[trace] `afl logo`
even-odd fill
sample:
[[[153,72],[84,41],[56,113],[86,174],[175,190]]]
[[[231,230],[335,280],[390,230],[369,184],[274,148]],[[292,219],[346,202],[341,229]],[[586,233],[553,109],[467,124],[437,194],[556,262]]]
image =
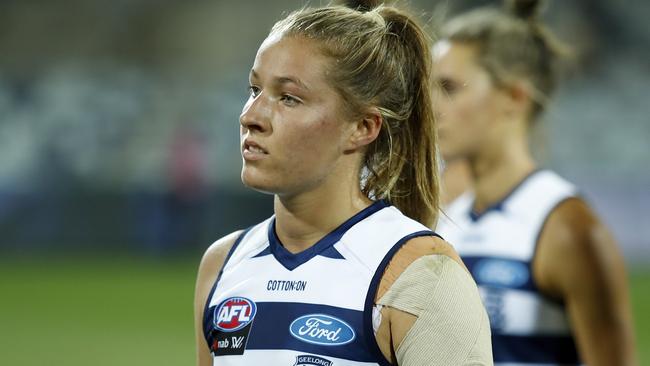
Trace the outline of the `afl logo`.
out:
[[[214,325],[216,329],[226,332],[233,332],[243,328],[252,322],[256,313],[256,306],[254,302],[246,298],[240,297],[230,297],[221,302],[219,306],[215,308],[214,317]]]
[[[289,328],[291,335],[300,340],[308,343],[329,346],[337,346],[346,344],[352,342],[355,338],[355,333],[351,326],[339,319],[325,314],[310,314],[298,318],[293,321]]]

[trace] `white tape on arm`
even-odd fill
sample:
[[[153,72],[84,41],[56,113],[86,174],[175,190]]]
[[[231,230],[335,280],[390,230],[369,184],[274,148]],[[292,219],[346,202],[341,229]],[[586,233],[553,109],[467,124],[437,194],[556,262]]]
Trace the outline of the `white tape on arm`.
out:
[[[417,316],[416,320],[396,350],[398,366],[416,366],[429,365],[433,366],[468,365],[476,366],[493,365],[488,317],[480,298],[476,284],[464,268],[450,257],[443,255],[427,255],[416,260],[408,266],[378,303]]]

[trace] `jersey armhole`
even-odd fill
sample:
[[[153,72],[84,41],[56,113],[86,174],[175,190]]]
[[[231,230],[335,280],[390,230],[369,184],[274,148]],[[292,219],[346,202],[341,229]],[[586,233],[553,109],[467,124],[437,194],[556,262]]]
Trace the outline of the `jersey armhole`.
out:
[[[377,361],[382,366],[392,366],[391,360],[387,360],[378,345],[373,328],[373,323],[372,316],[375,296],[385,270],[392,259],[402,246],[411,239],[418,237],[431,236],[442,238],[439,234],[430,230],[423,230],[409,234],[398,241],[388,252],[384,257],[377,268],[372,278],[365,300],[363,316],[363,327],[367,345]]]
[[[212,298],[216,289],[218,283],[228,262],[238,246],[247,234],[254,226],[251,226],[246,229],[240,234],[231,247],[216,278],[208,295],[204,306],[203,315],[203,330],[204,338],[208,341],[208,315],[209,305]]]

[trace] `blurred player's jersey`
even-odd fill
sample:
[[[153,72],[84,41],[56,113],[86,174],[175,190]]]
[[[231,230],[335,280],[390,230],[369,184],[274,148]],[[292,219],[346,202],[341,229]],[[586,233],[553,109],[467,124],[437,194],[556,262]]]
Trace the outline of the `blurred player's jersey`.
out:
[[[310,248],[298,254],[292,254],[283,247],[276,235],[273,217],[245,232],[235,244],[205,306],[203,330],[214,359],[214,364],[219,366],[242,365],[332,366],[386,364],[376,343],[374,331],[378,318],[373,319],[374,297],[385,266],[402,244],[412,237],[436,235],[426,227],[406,217],[397,209],[382,201],[377,201],[341,225]]]
[[[576,195],[576,188],[551,171],[542,170],[534,172],[518,185],[505,199],[489,208],[479,215],[472,211],[474,196],[468,192],[456,199],[446,210],[447,217],[442,217],[436,231],[456,248],[478,285],[485,306],[490,317],[494,360],[496,365],[580,365],[576,349],[563,305],[540,294],[533,278],[531,263],[534,257],[540,233],[549,214],[561,202]]]

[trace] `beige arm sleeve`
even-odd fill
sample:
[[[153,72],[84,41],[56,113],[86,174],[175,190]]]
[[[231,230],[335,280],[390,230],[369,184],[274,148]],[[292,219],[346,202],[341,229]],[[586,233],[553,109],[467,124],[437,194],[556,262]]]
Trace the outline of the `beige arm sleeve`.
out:
[[[398,366],[422,366],[493,365],[489,324],[488,318],[474,281],[464,268],[450,257],[443,255],[427,255],[416,260],[402,273],[383,297],[377,303],[415,315],[417,319],[405,336],[396,351]]]

